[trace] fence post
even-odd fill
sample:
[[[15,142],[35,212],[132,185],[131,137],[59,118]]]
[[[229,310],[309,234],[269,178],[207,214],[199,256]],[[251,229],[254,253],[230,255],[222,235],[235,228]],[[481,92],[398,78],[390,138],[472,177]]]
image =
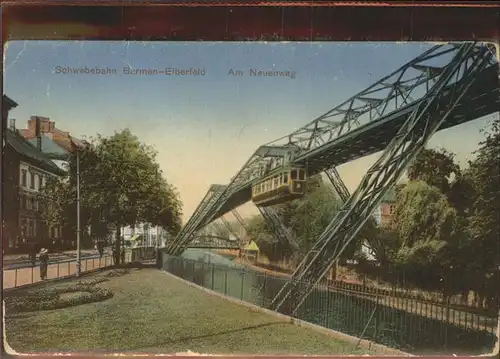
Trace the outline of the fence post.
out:
[[[244,282],[245,272],[243,269],[241,272],[241,279],[242,277],[241,284],[241,289],[240,300],[243,300],[244,288]]]
[[[57,278],[59,278],[60,272],[60,262],[57,262]]]
[[[224,284],[224,294],[227,295],[227,271],[225,271],[224,274],[224,279],[225,277]]]
[[[15,272],[15,282],[14,285],[15,283],[14,287],[17,287],[17,273],[18,269],[16,267]]]
[[[452,296],[448,295],[446,301],[446,314],[445,331],[444,336],[445,334],[445,341],[444,346],[445,350],[447,349],[448,339],[448,330],[450,319],[450,311],[451,301],[451,297]]]
[[[31,283],[34,283],[34,270],[33,268],[35,267],[31,267]]]
[[[211,282],[211,286],[212,288],[210,289],[214,290],[214,266],[212,266],[212,271],[211,280],[212,278]]]
[[[374,336],[374,341],[378,340],[377,339],[378,333],[378,328],[379,324],[378,319],[378,313],[376,313],[374,320],[375,325]],[[376,298],[375,309],[377,312],[378,310],[379,302],[380,298],[379,291],[377,287],[375,287]]]
[[[70,261],[66,262],[68,263],[68,276],[72,275],[71,274],[71,262]]]

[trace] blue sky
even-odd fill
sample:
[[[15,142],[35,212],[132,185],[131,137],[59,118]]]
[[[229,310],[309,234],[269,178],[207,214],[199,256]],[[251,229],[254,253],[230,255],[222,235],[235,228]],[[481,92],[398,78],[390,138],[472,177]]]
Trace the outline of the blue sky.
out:
[[[127,127],[143,141],[155,146],[159,152],[159,161],[169,181],[178,188],[184,203],[184,217],[189,217],[211,183],[227,183],[258,146],[287,134],[337,105],[420,54],[432,45],[427,44],[325,43],[262,43],[58,42],[8,42],[5,54],[5,93],[20,105],[10,113],[19,127],[25,127],[30,115],[45,116],[56,122],[56,126],[79,138],[99,134],[107,135]],[[494,117],[489,116],[434,135],[431,146],[442,146],[455,153],[461,163],[465,163],[484,136],[478,132]],[[140,68],[203,68],[206,76],[134,76],[121,74],[123,67]],[[340,167],[340,172],[349,188],[353,190],[375,157],[371,156]],[[256,77],[227,75],[230,69],[247,71],[252,68],[296,71],[295,79],[284,77]],[[74,68],[87,67],[111,68],[118,70],[116,75],[56,74],[57,66]],[[254,212],[248,205],[241,214]]]

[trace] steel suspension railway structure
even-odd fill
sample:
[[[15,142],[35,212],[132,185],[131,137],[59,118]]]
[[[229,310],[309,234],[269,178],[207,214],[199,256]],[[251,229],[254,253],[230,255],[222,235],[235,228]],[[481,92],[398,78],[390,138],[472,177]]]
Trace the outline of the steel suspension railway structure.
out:
[[[189,245],[197,233],[216,220],[231,211],[243,225],[243,221],[235,209],[250,200],[252,184],[260,180],[262,164],[277,168],[287,165],[306,167],[309,176],[325,172],[343,203],[341,210],[334,217],[292,275],[292,280],[285,284],[272,302],[271,309],[294,315],[314,287],[326,274],[372,214],[386,193],[396,184],[412,161],[425,146],[436,131],[452,127],[500,111],[499,74],[498,63],[491,47],[482,43],[461,43],[436,45],[364,90],[289,135],[259,147],[227,185],[212,185],[190,219],[177,236],[164,250],[171,255],[180,255]],[[354,192],[350,194],[336,170],[338,165],[381,151],[379,159],[369,169]],[[296,246],[293,236],[282,222],[279,215],[273,207],[259,207],[259,211],[275,232],[277,239]]]

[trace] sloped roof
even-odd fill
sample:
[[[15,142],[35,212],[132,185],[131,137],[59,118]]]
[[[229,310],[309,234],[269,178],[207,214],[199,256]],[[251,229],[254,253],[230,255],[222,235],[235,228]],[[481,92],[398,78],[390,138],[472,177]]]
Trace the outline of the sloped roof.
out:
[[[46,136],[41,136],[41,149],[43,153],[48,154],[63,155],[68,154],[69,151],[64,148],[57,143],[57,142],[52,140]],[[37,143],[37,138],[33,138],[26,140],[29,142],[36,147]]]
[[[11,129],[7,129],[5,134],[6,144],[11,146],[16,152],[34,162],[38,166],[43,169],[54,174],[63,175],[64,171],[57,166],[48,156],[37,149],[34,145],[27,141],[16,131],[12,131]]]
[[[7,106],[10,110],[10,108],[14,108],[18,106],[18,104],[13,100],[6,95],[3,95],[2,100],[4,106]]]

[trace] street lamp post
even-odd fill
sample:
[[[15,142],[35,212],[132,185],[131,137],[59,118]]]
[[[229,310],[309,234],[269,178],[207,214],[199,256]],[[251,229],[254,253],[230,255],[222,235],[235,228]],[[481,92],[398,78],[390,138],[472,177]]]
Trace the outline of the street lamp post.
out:
[[[77,150],[76,157],[76,179],[77,183],[76,187],[77,199],[76,197],[77,205],[77,247],[76,268],[76,275],[79,276],[81,275],[81,258],[80,235],[81,231],[80,224],[80,159],[79,150]]]
[[[76,151],[76,198],[77,210],[76,217],[77,223],[77,244],[76,267],[76,275],[79,276],[81,275],[81,231],[80,208],[80,152],[81,148],[77,148]],[[48,156],[52,159],[67,161],[68,159],[67,155],[62,156],[60,155],[55,155],[53,154]],[[81,141],[86,145],[87,145],[86,141]]]

